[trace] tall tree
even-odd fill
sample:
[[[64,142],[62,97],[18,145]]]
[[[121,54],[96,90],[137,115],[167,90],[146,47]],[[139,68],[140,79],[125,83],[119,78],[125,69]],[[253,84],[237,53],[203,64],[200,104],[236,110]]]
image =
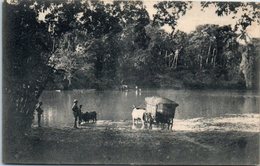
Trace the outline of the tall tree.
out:
[[[255,2],[207,2],[201,2],[201,5],[204,10],[210,6],[214,6],[215,8],[215,13],[219,16],[227,16],[232,14],[235,16],[231,17],[237,21],[234,27],[234,31],[239,31],[240,36],[238,37],[244,40],[248,40],[246,38],[246,29],[255,22],[259,24],[260,24],[260,7],[259,3]]]
[[[35,106],[49,78],[52,68],[47,65],[52,46],[51,37],[44,24],[43,24],[36,19],[38,15],[32,7],[34,2],[30,1],[19,1],[18,3],[12,4],[5,2],[3,4],[3,19],[4,31],[3,66],[3,92],[4,96],[3,100],[4,134],[4,145],[12,145],[16,148],[19,143],[20,145],[20,139],[24,138],[24,132],[31,127]],[[14,149],[4,146],[4,152],[17,151],[22,149]]]
[[[238,32],[239,36],[238,37],[239,40],[243,40],[247,46],[248,48],[243,50],[242,57],[241,65],[239,66],[244,66],[245,64],[245,58],[243,57],[247,57],[247,59],[254,59],[254,54],[248,54],[248,50],[252,50],[253,49],[249,49],[252,47],[252,39],[251,42],[246,31],[248,27],[252,25],[254,23],[258,23],[256,24],[260,25],[260,6],[258,2],[236,2],[232,3],[224,2],[202,2],[201,4],[203,8],[206,8],[210,6],[215,6],[216,10],[216,14],[219,16],[231,15],[231,14],[235,15],[231,18],[236,19],[236,25],[234,26],[234,30]],[[248,67],[244,67],[243,72],[246,83],[247,88],[252,88],[252,81],[251,77],[247,77],[253,75],[253,70],[254,66],[252,64],[254,63],[248,63]]]
[[[191,2],[187,2],[165,1],[161,1],[154,5],[154,7],[156,10],[157,11],[155,15],[154,14],[153,24],[157,26],[162,26],[167,25],[171,27],[172,29],[172,35],[174,34],[175,28],[177,24],[178,19],[183,15],[185,15],[187,10],[191,9],[192,5],[192,3]]]

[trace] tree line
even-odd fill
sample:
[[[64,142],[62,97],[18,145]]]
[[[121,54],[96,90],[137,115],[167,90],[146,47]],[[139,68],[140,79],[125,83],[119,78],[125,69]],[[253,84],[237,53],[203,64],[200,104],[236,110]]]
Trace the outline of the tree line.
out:
[[[53,89],[73,89],[90,88],[99,89],[116,88],[122,84],[126,84],[134,86],[156,88],[246,88],[246,82],[253,79],[253,76],[247,80],[240,68],[242,61],[242,53],[246,52],[245,48],[250,47],[250,58],[257,58],[257,53],[253,44],[251,46],[243,46],[237,42],[238,35],[231,26],[205,25],[198,26],[195,31],[188,34],[180,31],[178,31],[172,35],[159,28],[149,24],[145,26],[145,36],[141,38],[135,31],[134,25],[130,24],[124,30],[113,36],[104,35],[104,37],[91,39],[86,33],[79,31],[68,32],[58,41],[59,49],[57,49],[52,59],[56,66],[62,74],[54,76],[54,83],[50,83],[48,88]],[[251,68],[255,65],[252,60],[249,65]],[[85,39],[90,39],[84,43]]]

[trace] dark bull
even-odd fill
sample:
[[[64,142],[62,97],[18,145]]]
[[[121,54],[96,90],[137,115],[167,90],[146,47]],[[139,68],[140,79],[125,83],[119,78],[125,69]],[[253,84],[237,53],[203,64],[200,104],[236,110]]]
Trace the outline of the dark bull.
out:
[[[93,112],[89,112],[83,113],[81,114],[81,118],[80,119],[85,122],[89,122],[91,119],[94,124],[97,120],[97,114],[94,110]]]

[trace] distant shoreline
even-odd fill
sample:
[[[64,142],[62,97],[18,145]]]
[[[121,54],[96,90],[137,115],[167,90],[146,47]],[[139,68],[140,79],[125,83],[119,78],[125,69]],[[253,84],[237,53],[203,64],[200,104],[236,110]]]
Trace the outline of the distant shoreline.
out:
[[[202,91],[220,91],[224,90],[231,91],[243,91],[247,92],[249,91],[256,92],[260,92],[258,89],[248,89],[244,88],[240,89],[236,88],[151,88],[147,87],[149,88],[142,88],[141,91],[148,90],[188,90],[197,91],[195,90]],[[116,91],[128,92],[131,91],[137,91],[136,89],[132,88],[133,89],[124,90],[120,90],[115,88],[99,89],[94,89],[83,88],[79,89],[45,89],[44,91],[76,91],[111,91],[109,90]]]

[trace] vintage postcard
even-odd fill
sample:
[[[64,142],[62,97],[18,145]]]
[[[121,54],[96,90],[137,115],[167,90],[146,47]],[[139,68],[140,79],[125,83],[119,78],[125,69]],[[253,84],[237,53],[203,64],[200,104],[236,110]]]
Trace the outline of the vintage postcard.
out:
[[[123,164],[149,165],[259,165],[259,137],[260,127],[259,98],[260,6],[259,2],[184,1],[96,0],[7,0],[2,2],[3,28],[2,81],[3,111],[3,140],[2,159],[4,164]]]

